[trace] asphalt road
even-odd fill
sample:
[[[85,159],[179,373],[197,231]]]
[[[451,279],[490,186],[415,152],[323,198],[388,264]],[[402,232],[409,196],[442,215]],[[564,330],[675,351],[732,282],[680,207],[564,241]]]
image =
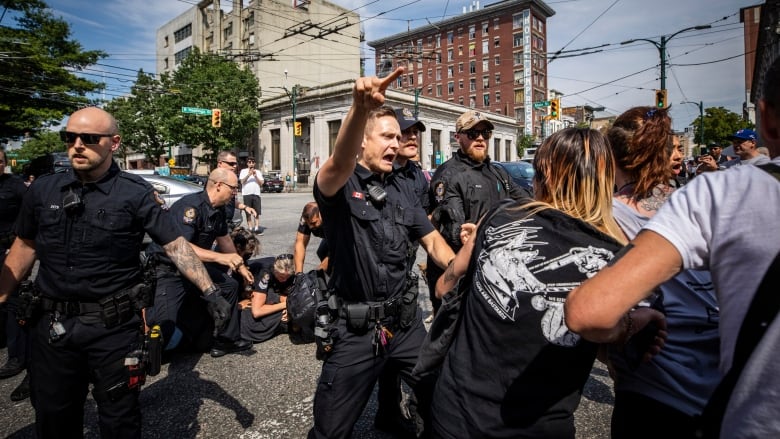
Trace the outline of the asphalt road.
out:
[[[191,438],[237,438],[241,439],[284,438],[304,438],[312,423],[313,395],[321,364],[315,358],[313,344],[293,345],[286,336],[279,336],[271,340],[257,345],[249,352],[212,358],[207,354],[177,354],[164,364],[159,375],[149,378],[141,393],[144,438],[184,439]],[[261,257],[292,252],[300,212],[305,203],[313,200],[310,192],[263,194],[261,225],[267,228],[261,238]],[[585,389],[585,395],[576,414],[577,438],[609,438],[609,420],[613,399],[612,384],[605,367],[599,363],[593,370]],[[8,396],[22,379],[21,375],[0,381],[0,438],[34,438],[34,413],[28,399],[14,404]],[[353,438],[392,438],[373,429],[373,417],[376,410],[376,402],[373,396],[356,426]],[[95,403],[89,396],[85,411],[85,438],[98,438]],[[306,269],[313,269],[318,261],[315,252],[319,239],[313,236],[306,256]],[[420,305],[425,317],[431,312],[425,284],[421,280]],[[1,349],[0,361],[5,362],[7,350]],[[421,249],[417,260],[425,260]]]

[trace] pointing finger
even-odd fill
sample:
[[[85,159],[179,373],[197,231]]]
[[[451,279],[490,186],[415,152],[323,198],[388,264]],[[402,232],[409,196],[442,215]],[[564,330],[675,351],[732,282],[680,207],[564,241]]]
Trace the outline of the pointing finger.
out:
[[[386,77],[380,80],[380,90],[384,90],[397,78],[405,71],[404,67],[397,67],[396,70]]]

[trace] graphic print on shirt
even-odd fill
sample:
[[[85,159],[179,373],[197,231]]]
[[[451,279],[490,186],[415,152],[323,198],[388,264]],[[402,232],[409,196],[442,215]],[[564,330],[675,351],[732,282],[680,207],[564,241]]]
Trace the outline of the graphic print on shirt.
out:
[[[575,267],[588,278],[592,277],[612,259],[613,253],[608,250],[591,246],[585,247],[572,247],[565,253],[546,260],[539,251],[550,244],[544,241],[537,240],[540,227],[532,226],[533,220],[527,218],[498,226],[489,226],[485,232],[485,244],[479,255],[474,280],[475,288],[500,318],[515,321],[519,294],[532,294],[531,303],[536,311],[544,312],[540,322],[543,335],[552,343],[563,346],[573,346],[578,342],[579,336],[569,331],[564,322],[563,307],[567,293],[578,286],[581,282],[545,283],[538,279],[537,274],[548,271],[554,271],[569,266]]]

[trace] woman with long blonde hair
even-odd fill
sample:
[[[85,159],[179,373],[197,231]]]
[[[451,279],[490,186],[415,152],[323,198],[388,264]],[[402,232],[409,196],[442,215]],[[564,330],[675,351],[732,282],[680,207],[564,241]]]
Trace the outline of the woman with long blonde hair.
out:
[[[623,236],[611,215],[611,199],[614,183],[614,165],[611,150],[605,137],[593,129],[567,128],[550,136],[537,151],[535,159],[535,201],[522,203],[515,201],[503,202],[486,214],[437,283],[437,294],[441,297],[460,281],[460,288],[465,289],[459,324],[436,383],[432,410],[434,435],[443,438],[477,437],[542,437],[571,438],[575,437],[574,414],[597,353],[598,345],[586,341],[568,330],[564,324],[563,306],[569,291],[606,265],[623,244]]]

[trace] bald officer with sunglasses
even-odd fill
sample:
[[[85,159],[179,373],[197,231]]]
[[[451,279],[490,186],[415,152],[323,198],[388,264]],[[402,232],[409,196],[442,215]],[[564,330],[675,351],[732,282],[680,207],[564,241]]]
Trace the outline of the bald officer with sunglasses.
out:
[[[4,301],[39,260],[39,266],[35,280],[35,289],[40,301],[37,307],[30,307],[33,318],[29,319],[31,351],[30,378],[32,403],[36,413],[36,436],[44,438],[83,438],[84,403],[91,383],[93,398],[97,402],[100,433],[103,438],[140,438],[142,421],[138,398],[144,372],[127,366],[127,359],[137,360],[143,328],[140,311],[146,305],[144,295],[152,288],[145,288],[140,256],[144,234],[148,233],[198,292],[211,297],[220,296],[203,266],[162,206],[163,202],[148,183],[138,176],[122,172],[113,160],[113,153],[121,146],[117,123],[110,114],[96,107],[78,110],[70,116],[61,137],[66,144],[72,169],[39,177],[24,198],[15,231],[16,237],[0,273],[0,302]]]
[[[459,150],[448,160],[438,167],[430,182],[429,197],[429,206],[432,222],[456,253],[461,247],[460,234],[461,225],[465,223],[475,223],[495,202],[507,198],[517,199],[533,197],[528,191],[514,184],[505,170],[493,164],[488,154],[494,126],[485,113],[469,109],[457,119],[455,137],[459,145]],[[438,310],[441,301],[435,295],[435,284],[442,271],[428,258],[426,274],[434,311]]]

